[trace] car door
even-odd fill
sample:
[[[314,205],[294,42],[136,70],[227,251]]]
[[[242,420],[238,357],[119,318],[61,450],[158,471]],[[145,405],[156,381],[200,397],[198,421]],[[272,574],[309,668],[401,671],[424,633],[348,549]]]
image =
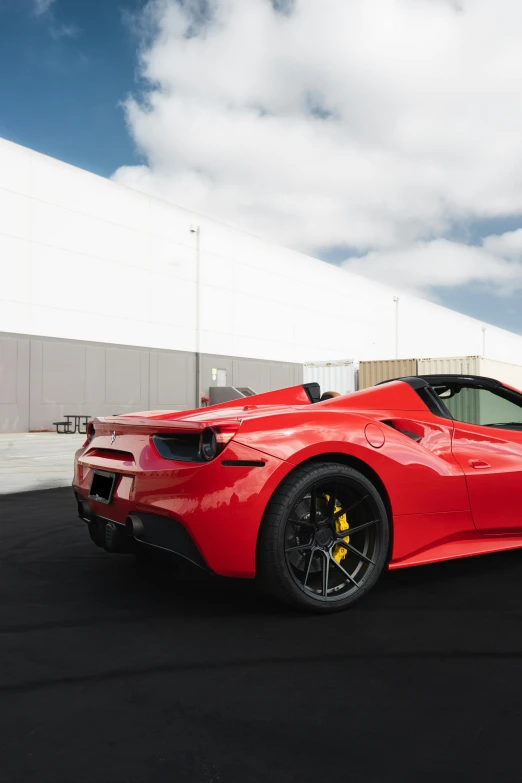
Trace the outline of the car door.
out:
[[[465,473],[474,525],[482,532],[498,533],[522,529],[522,395],[502,387],[485,388],[474,384],[460,383],[434,389],[453,417],[454,422],[452,454]]]

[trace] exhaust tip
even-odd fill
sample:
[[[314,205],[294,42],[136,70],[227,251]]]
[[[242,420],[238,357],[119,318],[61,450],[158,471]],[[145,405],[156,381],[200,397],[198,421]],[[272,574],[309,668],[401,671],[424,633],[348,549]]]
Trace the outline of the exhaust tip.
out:
[[[143,536],[144,532],[144,527],[142,522],[140,518],[136,515],[130,515],[127,519],[125,523],[125,532],[126,536],[135,538],[139,538]]]
[[[78,517],[84,521],[88,522],[91,521],[91,513],[89,508],[81,499],[78,503],[77,509]]]

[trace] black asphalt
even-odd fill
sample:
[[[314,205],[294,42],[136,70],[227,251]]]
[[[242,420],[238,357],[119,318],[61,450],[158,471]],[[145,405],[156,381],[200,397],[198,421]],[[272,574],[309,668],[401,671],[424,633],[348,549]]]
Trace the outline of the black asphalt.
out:
[[[77,519],[70,489],[0,497],[0,781],[79,783],[95,781],[194,783],[323,782],[520,781],[522,777],[522,614],[521,609],[522,551],[388,573],[373,593],[352,611],[327,617],[301,616],[258,597],[250,582],[206,578],[176,582],[166,567],[138,568],[131,557],[106,554],[91,543],[85,525]]]

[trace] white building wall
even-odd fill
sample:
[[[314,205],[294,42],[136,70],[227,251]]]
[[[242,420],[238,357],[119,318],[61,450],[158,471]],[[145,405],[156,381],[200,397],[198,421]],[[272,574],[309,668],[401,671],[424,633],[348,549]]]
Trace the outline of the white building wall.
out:
[[[272,245],[250,235],[0,139],[0,331],[190,351],[196,350],[196,261],[197,235],[189,230],[193,223],[201,227],[201,352],[294,362],[316,359],[342,359],[349,356],[364,360],[395,358],[396,354],[396,307],[392,297],[398,295],[398,356],[409,357],[483,354],[483,323],[392,289],[291,250]],[[522,364],[522,337],[491,326],[486,327],[486,356]]]

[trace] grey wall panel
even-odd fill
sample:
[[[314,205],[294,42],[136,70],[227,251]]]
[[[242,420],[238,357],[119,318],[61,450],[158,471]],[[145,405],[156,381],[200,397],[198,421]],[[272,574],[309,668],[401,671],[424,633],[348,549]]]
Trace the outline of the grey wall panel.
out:
[[[93,416],[108,416],[149,409],[149,352],[140,348],[117,346],[98,346],[90,344],[87,350],[87,394],[89,414]]]
[[[53,406],[57,409],[47,416],[42,403],[42,389],[43,381],[42,360],[43,346],[41,340],[30,340],[30,407],[29,430],[49,429],[51,425],[44,426],[43,423],[45,421],[58,419],[60,412],[59,405]]]
[[[29,341],[6,337],[0,337],[0,432],[23,432],[29,430]]]
[[[270,388],[273,390],[296,385],[301,382],[298,378],[296,372],[296,366],[287,364],[272,362],[274,363],[270,363]]]
[[[143,409],[142,373],[141,358],[142,352],[130,349],[114,348],[105,348],[105,402],[109,405],[132,405]]]
[[[53,422],[62,420],[65,414],[85,414],[93,417],[155,409],[192,409],[196,401],[196,357],[193,353],[114,345],[0,333],[0,431],[8,432],[53,429]],[[212,370],[225,371],[227,385],[246,385],[259,392],[302,382],[302,367],[298,365],[226,356],[203,354],[201,358],[201,381],[199,391],[208,394],[208,387],[215,384]]]
[[[0,404],[9,405],[15,404],[17,400],[18,376],[17,378],[18,360],[18,340],[5,338],[0,341]]]
[[[107,416],[148,410],[150,406],[149,401],[149,351],[137,348],[118,346],[106,346],[104,350],[105,378],[103,400],[93,414],[97,416]]]
[[[65,342],[52,342],[42,341],[41,346],[42,355],[41,366],[42,380],[41,399],[42,405],[65,404],[83,405],[85,401],[86,365],[86,346]]]
[[[68,341],[53,341],[33,339],[30,342],[30,407],[29,430],[39,430],[52,429],[52,422],[62,420],[64,415],[73,413],[90,414],[86,401],[85,389],[86,371],[86,348],[81,343],[77,345]]]
[[[161,405],[159,404],[158,383],[158,353],[155,351],[151,351],[149,355],[149,402],[151,411],[161,409]]]
[[[30,407],[29,430],[53,429],[53,421],[62,421],[65,414],[83,414],[91,416],[103,416],[149,409],[149,351],[119,346],[108,346],[61,340],[31,340],[30,389]]]
[[[169,410],[180,410],[195,407],[195,355],[181,352],[150,351],[150,409]]]
[[[106,348],[102,345],[95,345],[89,344],[86,348],[86,396],[89,415],[107,415],[109,412],[106,406],[105,392],[106,384],[105,376],[106,370]],[[116,413],[118,408],[114,408],[110,413]]]
[[[237,375],[232,385],[241,387],[248,386],[258,393],[266,392],[271,390],[271,367],[269,362],[259,360],[237,359]]]
[[[187,362],[185,357],[179,355],[175,356],[171,356],[167,354],[159,353],[157,356],[157,398],[158,402],[161,406],[172,407],[179,407],[187,403]]]

